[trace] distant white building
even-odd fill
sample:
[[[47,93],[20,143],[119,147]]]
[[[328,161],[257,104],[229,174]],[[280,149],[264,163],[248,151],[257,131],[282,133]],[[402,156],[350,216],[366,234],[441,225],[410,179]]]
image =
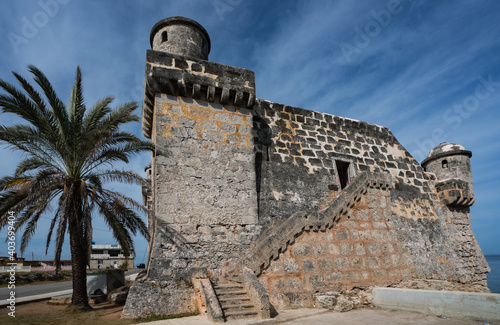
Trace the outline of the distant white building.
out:
[[[92,244],[92,248],[90,264],[90,268],[94,269],[101,268],[99,269],[114,268],[119,268],[125,261],[127,264],[127,268],[134,268],[134,255],[132,254],[126,256],[123,251],[120,245],[100,245]]]

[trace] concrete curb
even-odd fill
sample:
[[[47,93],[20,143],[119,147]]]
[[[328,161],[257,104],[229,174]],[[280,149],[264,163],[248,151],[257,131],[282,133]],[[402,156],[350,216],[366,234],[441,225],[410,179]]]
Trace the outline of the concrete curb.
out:
[[[386,309],[416,312],[429,315],[452,317],[462,319],[470,319],[484,321],[500,321],[500,294],[451,291],[421,290],[411,289],[388,288],[373,288],[373,302],[375,306]]]

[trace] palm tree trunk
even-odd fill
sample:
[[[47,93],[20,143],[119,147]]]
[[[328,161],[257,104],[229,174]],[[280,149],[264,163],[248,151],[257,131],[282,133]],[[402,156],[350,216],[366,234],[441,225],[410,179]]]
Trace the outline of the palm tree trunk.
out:
[[[87,308],[91,308],[88,302],[86,279],[86,270],[87,260],[86,253],[82,244],[82,240],[81,227],[79,227],[78,216],[72,216],[69,223],[70,245],[73,280],[73,284],[72,305]]]

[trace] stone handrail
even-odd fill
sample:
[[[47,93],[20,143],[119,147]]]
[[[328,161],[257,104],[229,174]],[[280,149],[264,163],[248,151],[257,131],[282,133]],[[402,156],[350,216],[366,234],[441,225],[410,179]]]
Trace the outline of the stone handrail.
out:
[[[204,279],[200,279],[200,292],[206,308],[208,318],[213,322],[224,322],[224,317],[222,309],[218,300],[215,292],[212,286],[210,279],[206,278]]]
[[[363,172],[353,179],[329,205],[317,211],[300,211],[293,214],[291,216],[263,238],[245,255],[239,260],[238,265],[241,269],[247,267],[257,275],[284,251],[286,250],[287,246],[293,244],[296,238],[301,232],[313,230],[315,231],[328,229],[359,200],[363,194],[367,192],[368,188],[379,188],[386,189],[392,187],[392,179],[391,174]]]
[[[269,297],[267,292],[263,286],[259,281],[253,271],[245,267],[242,271],[240,279],[241,278],[245,287],[251,298],[252,303],[253,303],[257,310],[259,318],[264,319],[270,318],[270,304]]]
[[[191,281],[194,287],[200,294],[203,302],[205,306],[208,319],[213,322],[224,322],[224,315],[219,301],[216,295],[215,291],[209,278],[208,270],[204,267],[193,267],[190,271]]]

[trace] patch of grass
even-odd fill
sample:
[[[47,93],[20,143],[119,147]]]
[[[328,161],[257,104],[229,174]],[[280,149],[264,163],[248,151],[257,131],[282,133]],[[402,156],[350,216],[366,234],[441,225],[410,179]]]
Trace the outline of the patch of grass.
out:
[[[120,319],[123,306],[108,304],[93,305],[93,310],[84,312],[66,313],[67,305],[50,305],[45,302],[37,302],[35,303],[24,304],[16,306],[16,310],[15,317],[11,317],[7,315],[8,310],[6,307],[4,312],[0,313],[0,324],[29,325],[59,325],[63,324],[68,325],[97,325],[127,325],[134,324],[134,320]]]
[[[135,324],[136,323],[140,323],[156,321],[161,320],[174,319],[178,318],[189,317],[198,315],[198,313],[182,313],[184,314],[179,314],[164,316],[149,316],[147,317],[134,319]]]

